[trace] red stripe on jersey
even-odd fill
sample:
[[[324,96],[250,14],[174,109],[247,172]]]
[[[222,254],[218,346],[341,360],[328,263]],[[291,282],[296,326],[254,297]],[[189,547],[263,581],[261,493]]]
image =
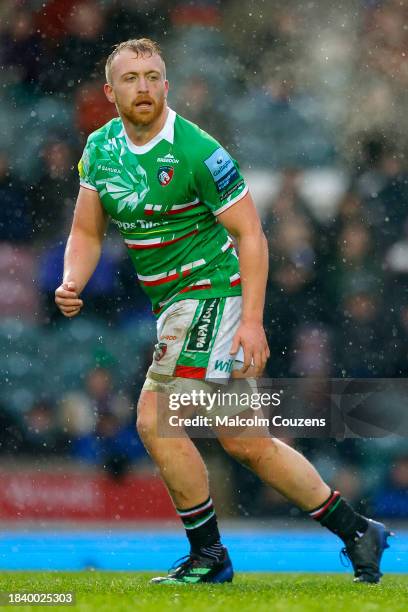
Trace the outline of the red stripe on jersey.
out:
[[[139,280],[140,283],[145,286],[155,286],[163,284],[174,280],[179,278],[179,274],[175,272],[175,274],[156,280],[150,281]]]
[[[179,291],[176,295],[177,295],[191,291],[199,290],[204,289],[211,289],[211,283],[203,285],[191,286],[186,287]],[[158,314],[163,310],[164,306],[165,305],[162,306],[157,308],[153,310],[153,314]]]
[[[180,209],[172,210],[171,209],[166,212],[167,215],[172,215],[181,213],[197,207],[201,205],[201,203],[194,203],[196,204],[191,204],[185,207]]]
[[[189,237],[198,233],[198,230],[193,230],[187,234],[169,241],[165,241],[160,243],[154,244],[146,244],[148,245],[140,244],[132,244],[126,243],[128,248],[133,249],[144,249],[157,248],[161,248],[168,245],[173,244],[188,237]]]
[[[206,368],[200,367],[189,366],[177,365],[173,375],[176,377],[190,378],[197,379],[204,379],[206,374]]]
[[[191,291],[206,289],[211,289],[211,284],[205,284],[207,285],[203,285],[191,286],[187,287],[179,291],[181,292],[178,293],[183,293]]]
[[[241,284],[241,279],[239,278],[235,280],[231,282],[230,281],[230,286],[233,287],[238,285]]]

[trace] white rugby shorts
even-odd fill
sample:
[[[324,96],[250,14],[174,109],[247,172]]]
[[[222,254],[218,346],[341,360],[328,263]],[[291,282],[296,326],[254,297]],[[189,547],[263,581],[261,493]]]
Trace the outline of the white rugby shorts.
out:
[[[239,324],[241,316],[242,296],[209,298],[202,300],[188,299],[175,302],[157,319],[157,342],[148,374],[186,378],[219,383],[228,383],[233,369],[241,368],[244,358],[242,346],[234,356],[230,354],[233,338]]]

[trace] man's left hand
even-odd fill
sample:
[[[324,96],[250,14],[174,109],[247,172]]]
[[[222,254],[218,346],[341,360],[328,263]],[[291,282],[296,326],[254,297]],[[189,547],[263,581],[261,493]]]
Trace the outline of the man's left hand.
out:
[[[265,334],[262,324],[254,322],[241,322],[240,326],[235,334],[231,348],[230,353],[232,355],[236,354],[241,345],[244,352],[244,363],[241,371],[244,375],[253,364],[255,368],[255,376],[259,376],[263,372],[266,362],[270,355],[270,353]]]

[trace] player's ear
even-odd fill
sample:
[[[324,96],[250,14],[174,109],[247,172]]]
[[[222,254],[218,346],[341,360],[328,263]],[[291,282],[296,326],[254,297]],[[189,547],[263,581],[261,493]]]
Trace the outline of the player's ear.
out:
[[[114,92],[112,87],[109,83],[105,83],[104,86],[104,92],[107,98],[111,103],[115,103],[115,97]]]
[[[167,79],[164,81],[165,95],[167,97],[169,89],[169,82]]]

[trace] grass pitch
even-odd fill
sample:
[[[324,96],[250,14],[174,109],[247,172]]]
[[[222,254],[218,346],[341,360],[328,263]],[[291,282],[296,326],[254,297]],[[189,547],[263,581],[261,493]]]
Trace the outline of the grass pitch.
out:
[[[11,606],[20,610],[59,610],[84,612],[123,611],[142,610],[148,612],[158,612],[184,610],[197,612],[237,610],[252,612],[270,611],[295,612],[332,610],[336,612],[353,610],[359,612],[408,611],[408,575],[386,575],[380,585],[353,584],[351,575],[323,574],[294,574],[237,573],[232,584],[194,586],[190,585],[148,585],[148,579],[158,573],[84,571],[80,572],[4,572],[0,577],[0,591],[49,593],[75,591],[77,603],[73,606]]]

